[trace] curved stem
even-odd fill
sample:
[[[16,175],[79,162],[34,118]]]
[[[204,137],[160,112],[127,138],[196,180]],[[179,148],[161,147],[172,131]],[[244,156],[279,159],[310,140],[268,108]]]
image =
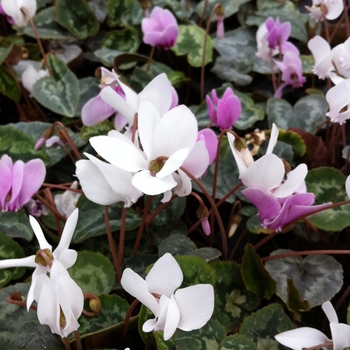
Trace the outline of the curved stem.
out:
[[[122,346],[126,335],[126,331],[127,331],[130,319],[133,311],[139,302],[139,300],[135,299],[131,305],[130,305],[126,315],[125,318],[122,331],[121,338],[121,344]]]
[[[201,190],[206,197],[210,204],[215,216],[218,223],[222,241],[222,249],[223,259],[226,260],[227,258],[227,241],[225,229],[223,225],[222,220],[219,213],[214,201],[210,195],[205,188],[198,179],[194,176],[188,170],[183,167],[180,167],[181,170],[194,181]],[[211,233],[214,234],[214,231]]]
[[[44,50],[40,39],[34,23],[28,11],[25,7],[21,7],[21,10],[24,14],[30,23],[31,25],[35,36],[40,50],[45,64],[50,75],[51,76],[52,76],[52,72],[49,65],[47,61],[46,55]]]
[[[75,331],[74,332],[75,337],[77,348],[78,350],[82,350],[82,345],[79,331],[77,330]]]
[[[114,266],[115,269],[117,274],[117,278],[118,282],[119,282],[121,278],[121,274],[119,262],[114,242],[111,231],[109,219],[108,206],[105,206],[104,211],[104,216],[108,241],[111,253]]]
[[[136,255],[138,248],[139,247],[143,231],[144,228],[147,221],[147,216],[150,209],[153,197],[154,196],[150,196],[146,205],[144,209],[144,211],[141,223],[138,231],[136,240],[134,246],[132,254],[133,256]]]
[[[174,200],[179,197],[177,195],[173,195],[169,201],[165,203],[162,203],[152,214],[151,213],[147,219],[147,225],[150,225],[158,214],[165,208]]]
[[[203,49],[202,59],[201,72],[201,103],[204,99],[204,85],[205,67],[206,47],[207,43],[207,37],[209,34],[210,27],[211,23],[212,17],[218,7],[222,5],[219,3],[217,3],[213,8],[211,12],[208,20],[205,34],[204,38]],[[205,12],[203,9],[203,13],[202,16],[203,18],[206,10],[206,6],[205,8]],[[201,21],[199,25],[200,27],[201,25]]]
[[[126,225],[126,218],[127,210],[123,205],[122,211],[121,224],[119,241],[118,260],[119,264],[119,268],[121,268],[123,260],[124,252],[125,239]]]
[[[147,72],[149,71],[153,58],[153,57],[155,50],[155,46],[152,46],[148,60],[146,71]]]
[[[63,337],[65,338],[62,338],[65,345],[66,350],[71,350],[70,342],[69,341],[67,337]]]
[[[270,48],[270,54],[269,52],[270,60],[271,75],[273,86],[274,92],[276,92],[277,88],[276,84],[276,80],[274,72],[274,64],[272,56],[272,51]]]

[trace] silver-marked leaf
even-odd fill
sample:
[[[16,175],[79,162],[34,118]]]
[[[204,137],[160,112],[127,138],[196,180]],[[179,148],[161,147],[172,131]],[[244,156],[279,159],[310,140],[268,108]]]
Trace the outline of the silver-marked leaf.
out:
[[[218,349],[221,342],[224,338],[226,333],[222,325],[218,321],[211,319],[205,326],[199,329],[188,332],[183,331],[179,329],[175,334],[175,341],[177,350],[202,349]]]
[[[14,238],[21,238],[30,241],[33,237],[33,232],[31,227],[27,216],[23,209],[21,209],[16,212],[0,212],[0,231],[4,233],[8,236]]]
[[[213,317],[219,321],[225,328],[227,333],[231,333],[239,323],[240,324],[247,315],[258,307],[260,300],[255,294],[247,290],[242,279],[240,271],[240,265],[232,261],[228,262],[218,261],[210,262],[209,266],[214,270],[216,275],[215,292],[215,307]]]
[[[55,0],[56,14],[56,18],[57,22],[65,28],[76,37],[80,39],[84,39],[90,36],[96,35],[99,29],[99,21],[90,7],[85,1],[81,0]]]
[[[43,77],[34,84],[32,94],[43,106],[58,114],[69,117],[73,117],[79,101],[79,81],[75,75],[60,59],[53,55],[49,55],[47,60],[53,75],[52,77]]]
[[[38,34],[41,39],[54,39],[58,40],[73,39],[72,35],[65,29],[58,24],[55,20],[55,7],[51,6],[37,13],[33,18],[34,23],[36,27]],[[32,28],[30,24],[23,28],[23,33],[34,38],[36,38]]]
[[[307,300],[311,307],[317,306],[330,299],[341,289],[343,282],[343,269],[339,262],[331,256],[325,255],[311,255],[304,258],[297,256],[277,259],[266,262],[265,267],[276,282],[277,284],[277,290],[276,294],[286,303],[288,297],[287,284],[288,277],[293,280],[295,286],[299,292],[302,300]],[[281,249],[271,252],[270,256],[291,252],[291,250]]]
[[[258,349],[271,350],[284,350],[286,348],[277,342],[273,337],[277,334],[292,329],[293,325],[288,316],[284,312],[282,306],[278,304],[270,304],[245,318],[241,326],[239,333],[245,336],[249,339],[253,341]]]
[[[40,349],[61,350],[65,349],[65,347],[59,336],[52,333],[49,327],[45,325],[41,325],[38,320],[36,312],[32,310],[27,311],[26,308],[17,305],[9,304],[6,300],[7,296],[11,293],[17,292],[22,294],[25,298],[27,296],[30,284],[23,283],[21,284],[16,284],[0,290],[0,349],[8,350],[13,349]]]
[[[114,267],[110,259],[100,253],[88,251],[78,252],[78,257],[76,262],[69,270],[70,275],[84,292],[89,292],[98,295],[104,293],[109,293],[116,279]]]
[[[193,67],[201,67],[202,65],[204,43],[205,35],[206,35],[205,30],[201,28],[196,25],[179,25],[179,33],[176,44],[171,50],[178,56],[187,55],[187,59],[189,64]],[[207,40],[206,45],[204,64],[205,65],[212,61],[213,47],[213,43],[211,37],[207,35],[206,40]]]
[[[315,204],[321,204],[329,202],[341,202],[348,199],[344,186],[346,178],[339,170],[328,167],[318,167],[320,168],[310,170],[305,180],[308,191],[315,194]],[[308,218],[315,226],[321,229],[329,231],[342,231],[345,227],[350,226],[350,203],[333,209],[328,209],[320,213]]]
[[[104,294],[99,296],[101,303],[101,310],[97,315],[92,317],[83,315],[79,318],[79,332],[82,339],[87,337],[93,333],[102,336],[105,331],[110,331],[118,327],[125,319],[126,314],[129,308],[129,305],[126,300],[115,294],[111,295]],[[69,340],[74,339],[74,335],[72,333]]]
[[[275,123],[279,128],[287,130],[289,128],[299,128],[311,133],[315,133],[316,127],[324,121],[326,120],[326,112],[328,108],[328,102],[321,96],[312,95],[301,98],[293,107],[286,101],[282,99],[270,98],[267,103],[267,108],[266,112],[268,117],[269,124]]]
[[[244,336],[239,334],[236,334],[226,337],[220,344],[219,350],[255,350],[257,349],[255,345],[251,340]]]

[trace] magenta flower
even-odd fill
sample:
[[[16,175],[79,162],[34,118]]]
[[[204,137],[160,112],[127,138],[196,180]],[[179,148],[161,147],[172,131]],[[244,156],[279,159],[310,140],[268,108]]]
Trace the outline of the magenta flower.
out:
[[[258,188],[247,188],[242,191],[242,194],[252,202],[258,208],[258,215],[262,226],[265,228],[271,229],[275,231],[280,231],[287,225],[294,220],[300,217],[305,217],[314,210],[328,206],[330,203],[314,206],[313,206],[315,194],[311,193],[296,193],[284,198],[277,198],[270,194]]]
[[[269,48],[272,49],[278,49],[278,47],[283,45],[288,39],[290,35],[291,31],[291,23],[287,22],[281,24],[279,18],[277,17],[275,21],[272,17],[270,17],[266,20],[265,25],[268,32],[266,39],[267,39]]]
[[[14,163],[8,155],[3,155],[0,160],[0,177],[1,181],[0,186],[0,209],[3,211],[16,211],[21,208],[24,204],[28,203],[32,197],[40,188],[45,178],[46,170],[44,163],[41,159],[34,159],[25,164],[23,161],[19,160]]]
[[[163,9],[159,7],[154,7],[149,18],[144,18],[141,23],[142,31],[144,35],[143,39],[144,43],[148,44],[152,46],[167,50],[168,49],[175,45],[179,31],[178,26],[176,19],[172,13],[168,10]]]
[[[209,118],[214,122],[216,126],[222,130],[227,129],[231,129],[233,125],[239,117],[241,113],[241,104],[239,99],[234,93],[231,88],[227,88],[224,94],[221,99],[218,99],[215,89],[211,91],[211,100],[208,94],[206,97],[206,100],[209,114]]]
[[[281,97],[282,91],[285,86],[289,85],[293,88],[299,88],[304,84],[306,80],[302,73],[302,64],[299,56],[292,52],[287,51],[283,57],[283,62],[274,61],[282,72],[282,81],[284,82],[276,91],[274,97],[279,98]]]

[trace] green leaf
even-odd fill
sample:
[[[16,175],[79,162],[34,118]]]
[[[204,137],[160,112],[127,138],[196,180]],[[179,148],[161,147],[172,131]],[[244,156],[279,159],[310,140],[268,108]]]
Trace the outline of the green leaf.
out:
[[[107,13],[106,4],[105,0],[91,0],[88,4],[93,12],[100,23],[104,22],[107,16]]]
[[[61,40],[74,39],[69,32],[55,22],[56,8],[52,6],[38,12],[33,18],[34,23],[37,30],[38,34],[41,39],[52,39]],[[36,37],[30,24],[23,28],[23,33],[34,38]]]
[[[0,155],[6,154],[10,156],[13,161],[22,160],[24,163],[32,159],[39,158],[43,160],[47,165],[49,162],[48,157],[43,150],[34,151],[35,142],[31,138],[21,131],[16,129],[11,126],[0,126]]]
[[[16,242],[5,234],[0,232],[0,259],[8,259],[21,258],[25,256],[23,248]],[[0,276],[5,274],[10,274],[10,279],[17,279],[23,276],[26,269],[23,267],[16,267],[10,269],[4,270],[0,270]],[[0,277],[0,288],[4,286],[6,283],[2,284],[1,282],[2,278]]]
[[[79,99],[79,81],[73,72],[69,70],[65,63],[55,56],[50,54],[47,59],[47,60],[53,75],[52,77],[43,77],[34,84],[32,93],[35,98],[45,107],[58,114],[69,117],[75,116],[75,111],[77,107]]]
[[[79,331],[81,339],[86,338],[93,334],[95,335],[98,334],[100,338],[106,333],[115,332],[117,328],[119,328],[122,322],[124,322],[129,306],[126,300],[115,294],[111,295],[104,294],[99,296],[101,303],[101,310],[98,315],[91,317],[83,314],[79,319],[79,325],[80,323]],[[74,335],[71,333],[70,340],[74,339]]]
[[[252,82],[252,78],[248,73],[252,70],[253,66],[253,62],[244,58],[240,60],[233,60],[229,58],[220,56],[216,59],[214,67],[210,70],[220,79],[229,82],[234,82],[239,85],[244,86],[248,85]]]
[[[33,237],[33,232],[29,222],[28,218],[23,209],[21,209],[16,212],[0,212],[0,231],[10,237],[15,238],[21,238],[30,241]]]
[[[265,266],[277,284],[277,294],[283,301],[287,303],[288,297],[288,287],[287,280],[292,278],[295,286],[299,292],[302,300],[307,300],[311,308],[331,299],[341,288],[343,283],[343,270],[339,262],[330,256],[324,255],[311,255],[304,258],[296,256],[271,260],[266,262]],[[291,252],[291,250],[284,249],[280,249],[271,253],[270,256]]]
[[[243,319],[259,306],[260,300],[255,294],[247,290],[242,279],[240,271],[240,265],[232,261],[228,262],[218,261],[210,262],[209,266],[214,270],[216,275],[215,292],[215,307],[213,315],[213,318],[217,319],[225,328],[227,333],[231,333],[243,320]]]
[[[110,27],[114,27],[118,25],[120,26],[123,24],[122,19],[126,12],[132,9],[136,1],[137,0],[108,0],[107,3],[108,22],[107,22]]]
[[[292,146],[293,150],[293,152],[297,157],[301,157],[305,154],[306,150],[306,146],[305,143],[301,137],[296,133],[292,131],[279,130],[278,140],[279,138],[279,140]]]
[[[236,122],[235,121],[234,127],[240,130],[245,130],[253,126],[256,122],[264,119],[264,112],[262,108],[256,105],[252,99],[246,94],[241,93],[235,90],[235,93],[241,102],[242,108],[242,112],[240,116]]]
[[[18,102],[21,96],[20,88],[18,82],[14,76],[8,71],[6,67],[2,66],[0,68],[0,93]]]
[[[21,123],[10,124],[13,129],[22,131],[31,138],[31,142],[33,146],[31,148],[27,147],[27,150],[33,148],[33,153],[36,141],[40,139],[45,131],[52,127],[52,124],[40,122],[19,122]],[[50,165],[54,165],[67,156],[66,150],[61,147],[53,147],[49,148],[46,148],[45,151],[41,150],[34,152],[42,152],[34,154],[44,154],[39,158],[46,159],[43,161],[48,162],[47,157],[48,154]],[[81,147],[87,143],[87,141],[81,139],[79,133],[74,133],[69,129],[67,129],[68,134],[69,134],[77,148]]]
[[[287,289],[288,293],[287,302],[286,304],[289,310],[293,312],[294,316],[294,318],[298,321],[300,321],[301,315],[300,316],[300,311],[308,311],[310,308],[309,302],[306,300],[302,300],[300,294],[298,290],[295,286],[294,281],[288,277],[287,282]]]
[[[93,77],[88,77],[79,80],[79,101],[78,106],[76,112],[76,116],[81,116],[81,111],[83,107],[91,98],[95,97],[99,94],[100,90],[99,83],[98,79],[97,79]]]
[[[100,253],[88,251],[82,251],[78,253],[77,261],[69,270],[70,275],[83,291],[95,294],[97,295],[105,293],[109,293],[116,280],[115,270],[111,261],[106,257]]]
[[[302,63],[302,72],[306,74],[311,74],[312,72],[313,67],[315,63],[315,61],[313,55],[301,55],[299,56]]]
[[[94,55],[103,62],[104,65],[107,66],[112,67],[114,63],[115,58],[119,55],[122,54],[119,50],[115,50],[104,48],[94,51]]]
[[[221,39],[214,39],[214,47],[226,62],[244,62],[244,67],[252,66],[253,71],[263,74],[271,74],[271,70],[270,63],[256,56],[256,28],[249,27],[251,28],[240,28],[232,31],[225,32],[225,37]],[[278,72],[278,66],[275,67],[275,72]]]
[[[92,137],[94,136],[107,135],[109,131],[114,130],[115,130],[114,126],[113,125],[110,121],[106,120],[94,126],[86,126],[84,125],[81,130],[81,137],[84,139],[88,140]]]
[[[282,99],[270,98],[267,103],[267,108],[266,112],[268,117],[269,124],[275,123],[280,128],[285,130],[292,127],[299,128],[311,133],[315,133],[317,126],[326,120],[326,112],[328,108],[328,104],[324,97],[314,95],[310,95],[302,98],[292,107],[288,102]]]
[[[104,235],[106,235],[106,229],[104,215],[104,206],[96,204],[88,200],[85,196],[80,196],[77,206],[80,210],[79,220],[73,237],[73,243],[79,243],[89,238]],[[123,204],[118,203],[113,205],[109,206],[109,220],[112,232],[120,229],[121,225],[121,215]],[[130,208],[127,210],[126,225],[126,231],[132,230],[138,227],[141,221],[141,215]]]
[[[256,350],[255,344],[244,336],[239,334],[236,334],[226,337],[220,344],[219,350]]]
[[[138,49],[140,44],[137,32],[131,28],[125,28],[124,30],[120,30],[114,31],[108,34],[103,41],[102,48],[120,51],[118,52],[136,53]]]
[[[175,258],[179,265],[183,273],[184,277],[181,287],[182,288],[202,283],[215,285],[215,271],[202,259],[198,257],[186,256],[181,256],[177,255]]]
[[[286,349],[274,339],[275,335],[293,328],[293,325],[288,316],[284,312],[282,307],[278,304],[271,304],[245,318],[241,326],[239,333],[254,341],[258,349],[275,350]]]
[[[221,255],[220,251],[216,249],[208,247],[205,247],[198,249],[191,239],[184,235],[178,234],[172,234],[166,238],[162,241],[158,247],[158,252],[159,256],[161,256],[168,252],[174,255],[178,254],[182,255],[197,256],[201,257],[203,260],[208,261],[216,259]]]
[[[13,44],[12,44],[8,47],[0,47],[0,65],[4,62],[11,52],[13,47]]]
[[[253,292],[258,296],[266,299],[270,299],[272,295],[276,292],[276,282],[272,279],[270,274],[265,269],[258,255],[254,250],[253,246],[249,242],[245,247],[244,255],[241,270],[242,278],[244,282],[247,289]]]
[[[171,50],[178,56],[187,55],[187,59],[189,64],[193,67],[201,67],[203,58],[203,52],[205,36],[205,30],[195,25],[179,25],[179,33],[176,44]],[[206,45],[204,65],[208,64],[212,61],[213,47],[213,43],[211,37],[207,35],[205,40],[207,40]]]
[[[249,0],[223,0],[219,2],[222,6],[224,10],[225,16],[225,18],[227,18],[238,12],[239,9],[242,4],[249,2]],[[217,3],[217,1],[215,0],[211,0],[207,1],[207,5],[205,0],[203,0],[197,5],[196,10],[196,12],[201,18],[203,11],[205,3],[207,6],[204,18],[205,18],[206,22],[208,20],[211,12],[212,12],[213,8]],[[216,21],[216,16],[212,16],[212,21]]]
[[[97,34],[99,29],[99,23],[97,18],[93,12],[88,4],[82,0],[76,0],[72,1],[68,0],[55,0],[56,14],[56,21],[65,28],[76,37],[79,39],[84,39],[89,36],[93,36]]]
[[[0,290],[0,349],[40,349],[61,350],[65,349],[65,347],[59,336],[52,333],[49,327],[45,325],[41,325],[38,320],[36,312],[32,310],[27,311],[26,308],[17,305],[9,304],[6,300],[7,296],[11,293],[17,292],[26,297],[29,289],[29,284],[22,283],[24,284],[16,284]]]
[[[172,338],[166,341],[164,339],[163,331],[156,331],[158,332],[153,332],[156,342],[158,350],[175,350],[176,348],[175,343]]]
[[[320,168],[310,170],[305,180],[308,192],[311,192],[315,194],[315,204],[321,204],[329,202],[340,202],[348,199],[344,186],[346,178],[339,170],[333,168],[323,167],[318,167]],[[331,209],[326,210],[307,219],[318,228],[329,231],[340,231],[350,225],[350,204]]]
[[[153,221],[153,224],[160,226],[162,225],[174,223],[179,221],[184,212],[186,204],[186,197],[178,197],[166,206],[156,217]],[[151,211],[155,210],[163,203],[161,202],[163,195],[152,198]],[[145,198],[146,202],[149,199]]]
[[[175,333],[175,341],[177,350],[202,349],[210,350],[219,348],[219,343],[224,339],[225,335],[225,331],[222,325],[218,321],[211,319],[205,326],[199,329],[187,332],[179,330]]]

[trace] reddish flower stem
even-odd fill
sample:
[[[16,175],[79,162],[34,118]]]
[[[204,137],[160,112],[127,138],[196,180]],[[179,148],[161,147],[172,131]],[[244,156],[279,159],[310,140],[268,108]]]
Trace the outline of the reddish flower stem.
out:
[[[130,305],[126,315],[125,318],[122,331],[121,338],[121,344],[123,344],[126,334],[131,316],[133,311],[139,302],[139,300],[135,299],[131,305]]]
[[[123,260],[124,254],[125,237],[126,227],[126,220],[127,210],[123,205],[122,212],[121,223],[119,241],[118,260],[119,268],[121,268]]]

